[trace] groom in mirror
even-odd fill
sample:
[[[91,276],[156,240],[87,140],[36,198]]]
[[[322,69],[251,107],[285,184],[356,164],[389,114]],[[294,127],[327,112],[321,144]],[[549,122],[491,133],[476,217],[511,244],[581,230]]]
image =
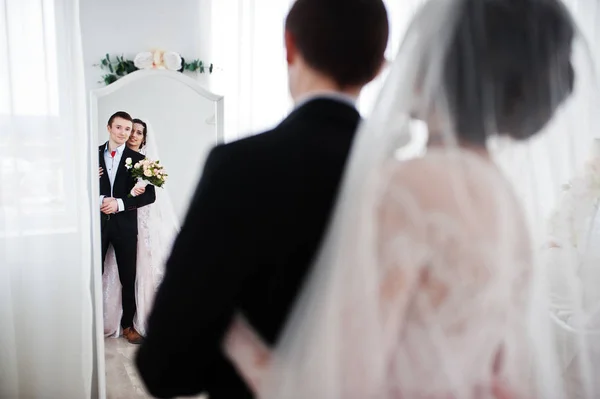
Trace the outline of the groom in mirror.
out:
[[[133,322],[136,311],[135,292],[138,226],[137,209],[153,203],[156,199],[154,186],[148,185],[144,192],[138,191],[139,195],[131,196],[130,194],[136,183],[127,165],[132,165],[144,159],[143,155],[128,148],[126,143],[132,133],[133,119],[127,112],[119,111],[110,117],[107,127],[109,138],[107,142],[99,147],[100,181],[100,200],[101,222],[102,252],[102,270],[104,274],[104,263],[109,245],[113,245],[122,289],[122,306],[123,312],[121,322],[124,337],[132,344],[138,344],[142,342],[142,336],[135,330]]]

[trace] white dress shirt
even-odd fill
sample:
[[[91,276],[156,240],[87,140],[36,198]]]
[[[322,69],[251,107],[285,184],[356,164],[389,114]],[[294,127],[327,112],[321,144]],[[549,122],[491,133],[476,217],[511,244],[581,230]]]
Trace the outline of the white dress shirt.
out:
[[[112,155],[107,142],[104,152],[104,157],[106,169],[104,172],[108,175],[110,183],[111,189],[111,198],[113,195],[113,189],[114,183],[120,162],[121,161],[125,146],[125,143],[116,148],[114,158]],[[117,212],[121,212],[124,211],[124,204],[122,199],[117,198],[118,208]],[[101,194],[100,199],[100,206],[102,206],[102,202],[104,198]]]

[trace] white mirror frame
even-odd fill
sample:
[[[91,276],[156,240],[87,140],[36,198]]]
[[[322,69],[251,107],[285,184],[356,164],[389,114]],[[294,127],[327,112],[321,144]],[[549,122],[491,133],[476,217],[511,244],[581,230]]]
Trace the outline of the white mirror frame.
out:
[[[92,160],[91,165],[91,176],[97,176],[99,165],[97,153],[98,144],[97,140],[98,134],[98,103],[100,99],[122,89],[133,82],[158,76],[173,79],[179,83],[187,86],[203,97],[215,103],[214,119],[210,118],[206,122],[212,125],[216,125],[216,131],[215,144],[224,143],[224,100],[223,96],[215,94],[202,87],[199,82],[180,72],[161,70],[138,70],[119,79],[108,86],[91,91],[90,96],[89,145],[89,155]],[[98,212],[97,218],[93,216],[91,225],[92,231],[91,289],[94,313],[94,357],[95,361],[92,379],[92,398],[106,399],[106,373],[104,347],[103,309],[101,263],[101,243],[100,216]],[[99,185],[92,179],[91,189],[92,199],[99,198]]]

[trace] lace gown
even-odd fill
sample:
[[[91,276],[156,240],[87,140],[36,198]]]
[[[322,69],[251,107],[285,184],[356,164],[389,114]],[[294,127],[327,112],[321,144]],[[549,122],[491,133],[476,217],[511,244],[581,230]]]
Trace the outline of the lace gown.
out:
[[[563,195],[550,221],[550,246],[547,250],[547,269],[550,286],[551,311],[560,322],[555,324],[558,340],[558,349],[570,398],[585,398],[581,382],[579,363],[582,350],[580,339],[580,335],[569,330],[572,328],[576,331],[588,330],[592,333],[587,336],[585,354],[591,362],[591,372],[596,384],[593,388],[593,392],[600,393],[600,288],[600,193],[600,159],[587,164],[583,172],[563,187]]]
[[[163,258],[156,252],[166,250],[159,247],[159,243],[154,243],[152,229],[161,229],[157,226],[151,224],[153,208],[157,205],[153,204],[138,209],[138,241],[136,287],[136,300],[137,310],[134,320],[134,327],[141,335],[145,335],[146,329],[146,321],[150,311],[156,291],[163,277],[164,269],[162,264]],[[104,332],[106,337],[117,337],[122,334],[120,323],[122,313],[121,300],[121,286],[114,251],[111,245],[107,253],[103,278],[104,320]]]
[[[294,364],[283,372],[275,371],[276,379],[283,381],[277,394],[296,399],[301,392],[318,399],[329,397],[362,398],[474,399],[491,398],[498,380],[515,397],[533,397],[529,378],[526,315],[532,260],[529,236],[519,207],[510,187],[494,166],[471,153],[449,154],[430,152],[424,158],[402,164],[393,162],[380,171],[381,192],[375,195],[376,203],[372,219],[377,221],[373,247],[367,250],[375,261],[352,265],[353,254],[342,260],[346,269],[354,267],[354,271],[341,276],[346,287],[352,284],[353,275],[377,275],[378,295],[360,293],[368,283],[355,280],[355,290],[349,289],[336,301],[322,304],[343,316],[335,320],[324,320],[300,335],[312,334],[316,337],[315,344],[305,342],[298,353],[275,367],[281,371],[289,363]],[[238,317],[234,322],[225,341],[225,350],[254,389],[260,392],[268,365],[267,350],[243,319]],[[338,368],[312,366],[304,369],[301,352],[315,350],[321,363],[333,360]],[[328,385],[332,379],[339,378],[329,388],[307,387],[312,382]],[[367,334],[376,345],[364,345]],[[309,316],[300,326],[314,323]],[[358,232],[357,242],[368,239]],[[330,378],[318,379],[324,373],[332,373]],[[368,377],[375,365],[383,366]],[[321,338],[338,329],[327,339]],[[353,244],[345,247],[352,253]]]

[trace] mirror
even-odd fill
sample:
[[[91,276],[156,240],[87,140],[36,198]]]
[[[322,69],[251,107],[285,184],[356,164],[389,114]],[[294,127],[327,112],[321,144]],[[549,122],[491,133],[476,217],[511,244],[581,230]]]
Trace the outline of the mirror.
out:
[[[98,167],[104,167],[100,183],[91,188],[97,201],[94,209],[101,210],[101,196],[121,198],[123,210],[116,199],[116,212],[96,213],[94,229],[94,260],[93,281],[95,318],[97,382],[101,397],[145,397],[142,384],[136,376],[133,361],[137,345],[133,345],[129,334],[132,330],[125,326],[135,313],[132,329],[141,336],[145,333],[145,321],[150,311],[152,300],[159,284],[171,241],[182,222],[200,177],[205,159],[211,149],[223,141],[223,97],[210,92],[193,79],[179,72],[160,70],[138,70],[105,87],[91,92],[90,105],[90,149],[93,172],[98,173]],[[148,145],[138,151],[153,161],[159,160],[169,177],[163,188],[147,186],[145,193],[130,199],[126,193],[135,183],[134,170],[127,166],[128,158],[134,158],[134,164],[143,156],[132,152],[131,142],[118,146],[114,153],[104,145],[110,137],[107,128],[110,116],[123,110],[133,118],[145,121]],[[136,131],[133,122],[116,119]],[[149,198],[150,191],[155,193],[148,206],[143,199]],[[156,217],[163,218],[158,222],[148,223]],[[131,232],[137,221],[137,233]],[[127,184],[127,190],[118,189]],[[131,303],[134,295],[135,308]]]
[[[169,193],[178,193],[170,197],[176,213],[182,219],[185,215],[189,200],[198,181],[206,155],[213,146],[223,141],[223,97],[209,92],[191,78],[178,72],[155,70],[140,70],[128,75],[106,87],[92,92],[91,109],[92,130],[97,134],[94,142],[98,145],[104,144],[108,138],[106,126],[110,116],[117,111],[127,111],[132,117],[141,119],[149,124],[155,137],[161,160],[169,174]]]

